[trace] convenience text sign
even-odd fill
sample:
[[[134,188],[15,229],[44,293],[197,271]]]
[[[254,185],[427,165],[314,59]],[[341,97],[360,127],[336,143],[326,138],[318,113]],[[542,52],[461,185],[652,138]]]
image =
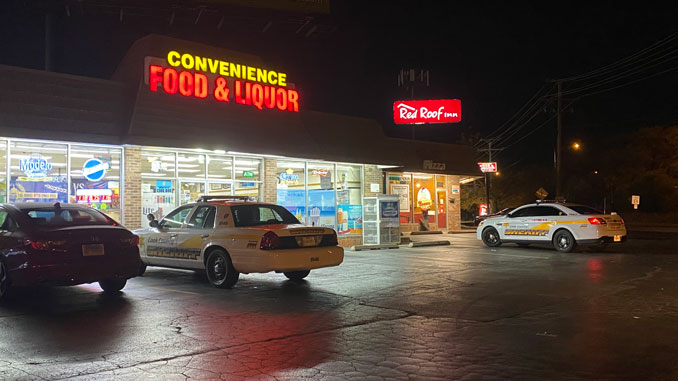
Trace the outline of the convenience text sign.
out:
[[[203,57],[183,52],[169,51],[165,62],[152,63],[148,64],[145,80],[152,92],[162,91],[167,94],[179,94],[185,97],[192,97],[201,99],[212,98],[218,102],[252,106],[260,110],[267,109],[276,109],[282,111],[299,112],[299,93],[295,90],[288,87],[287,77],[285,73],[212,58]]]
[[[394,122],[397,124],[416,124],[439,123],[456,123],[461,121],[461,101],[457,99],[442,99],[438,100],[428,100],[398,101],[394,102],[393,111],[394,109]]]

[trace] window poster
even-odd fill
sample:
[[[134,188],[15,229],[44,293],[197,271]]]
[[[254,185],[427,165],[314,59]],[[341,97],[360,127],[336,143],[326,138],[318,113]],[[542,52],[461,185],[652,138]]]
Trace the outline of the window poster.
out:
[[[391,194],[399,196],[399,201],[400,207],[399,205],[400,212],[409,212],[410,208],[410,194],[409,196],[410,184],[391,184]]]
[[[337,208],[337,234],[362,234],[362,205],[340,204]]]
[[[308,223],[312,226],[317,226],[335,228],[336,211],[335,208],[335,194],[334,190],[308,190],[309,219]]]

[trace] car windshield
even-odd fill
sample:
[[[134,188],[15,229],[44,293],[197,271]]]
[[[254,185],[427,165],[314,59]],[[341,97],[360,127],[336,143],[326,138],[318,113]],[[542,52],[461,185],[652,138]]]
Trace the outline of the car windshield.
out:
[[[22,210],[31,220],[35,225],[51,227],[64,226],[99,225],[112,225],[115,223],[102,214],[94,210],[80,209],[42,208],[26,208]]]
[[[573,205],[571,206],[567,206],[568,208],[573,210],[578,213],[584,215],[597,215],[602,214],[604,213],[594,208],[583,205]]]
[[[235,227],[242,227],[275,224],[299,224],[298,219],[282,206],[272,205],[240,205],[231,207],[234,220]]]

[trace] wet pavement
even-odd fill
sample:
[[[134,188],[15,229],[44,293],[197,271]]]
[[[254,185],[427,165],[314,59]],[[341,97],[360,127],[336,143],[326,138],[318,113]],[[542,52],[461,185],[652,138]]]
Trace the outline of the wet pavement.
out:
[[[156,379],[276,379],[281,380],[318,379],[456,379],[465,380],[610,379],[678,380],[678,252],[675,241],[633,241],[598,252],[587,248],[571,254],[560,254],[550,249],[506,245],[495,249],[486,248],[471,234],[444,235],[453,244],[448,246],[348,252],[342,266],[314,271],[305,282],[295,283],[278,274],[243,275],[233,290],[220,290],[209,285],[203,275],[188,271],[150,268],[145,275],[131,280],[120,295],[104,296],[97,285],[18,291],[0,307],[0,378],[57,380]]]

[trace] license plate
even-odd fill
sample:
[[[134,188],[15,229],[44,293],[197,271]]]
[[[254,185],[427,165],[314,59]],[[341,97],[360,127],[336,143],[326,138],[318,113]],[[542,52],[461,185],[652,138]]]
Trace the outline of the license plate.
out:
[[[613,240],[614,238],[614,242],[621,242],[622,236],[620,235],[614,235]]]
[[[82,252],[83,256],[103,256],[104,254],[104,244],[83,244],[82,247]]]
[[[303,247],[307,247],[316,246],[316,237],[314,236],[303,236],[301,237],[296,237],[297,243],[299,246]]]

